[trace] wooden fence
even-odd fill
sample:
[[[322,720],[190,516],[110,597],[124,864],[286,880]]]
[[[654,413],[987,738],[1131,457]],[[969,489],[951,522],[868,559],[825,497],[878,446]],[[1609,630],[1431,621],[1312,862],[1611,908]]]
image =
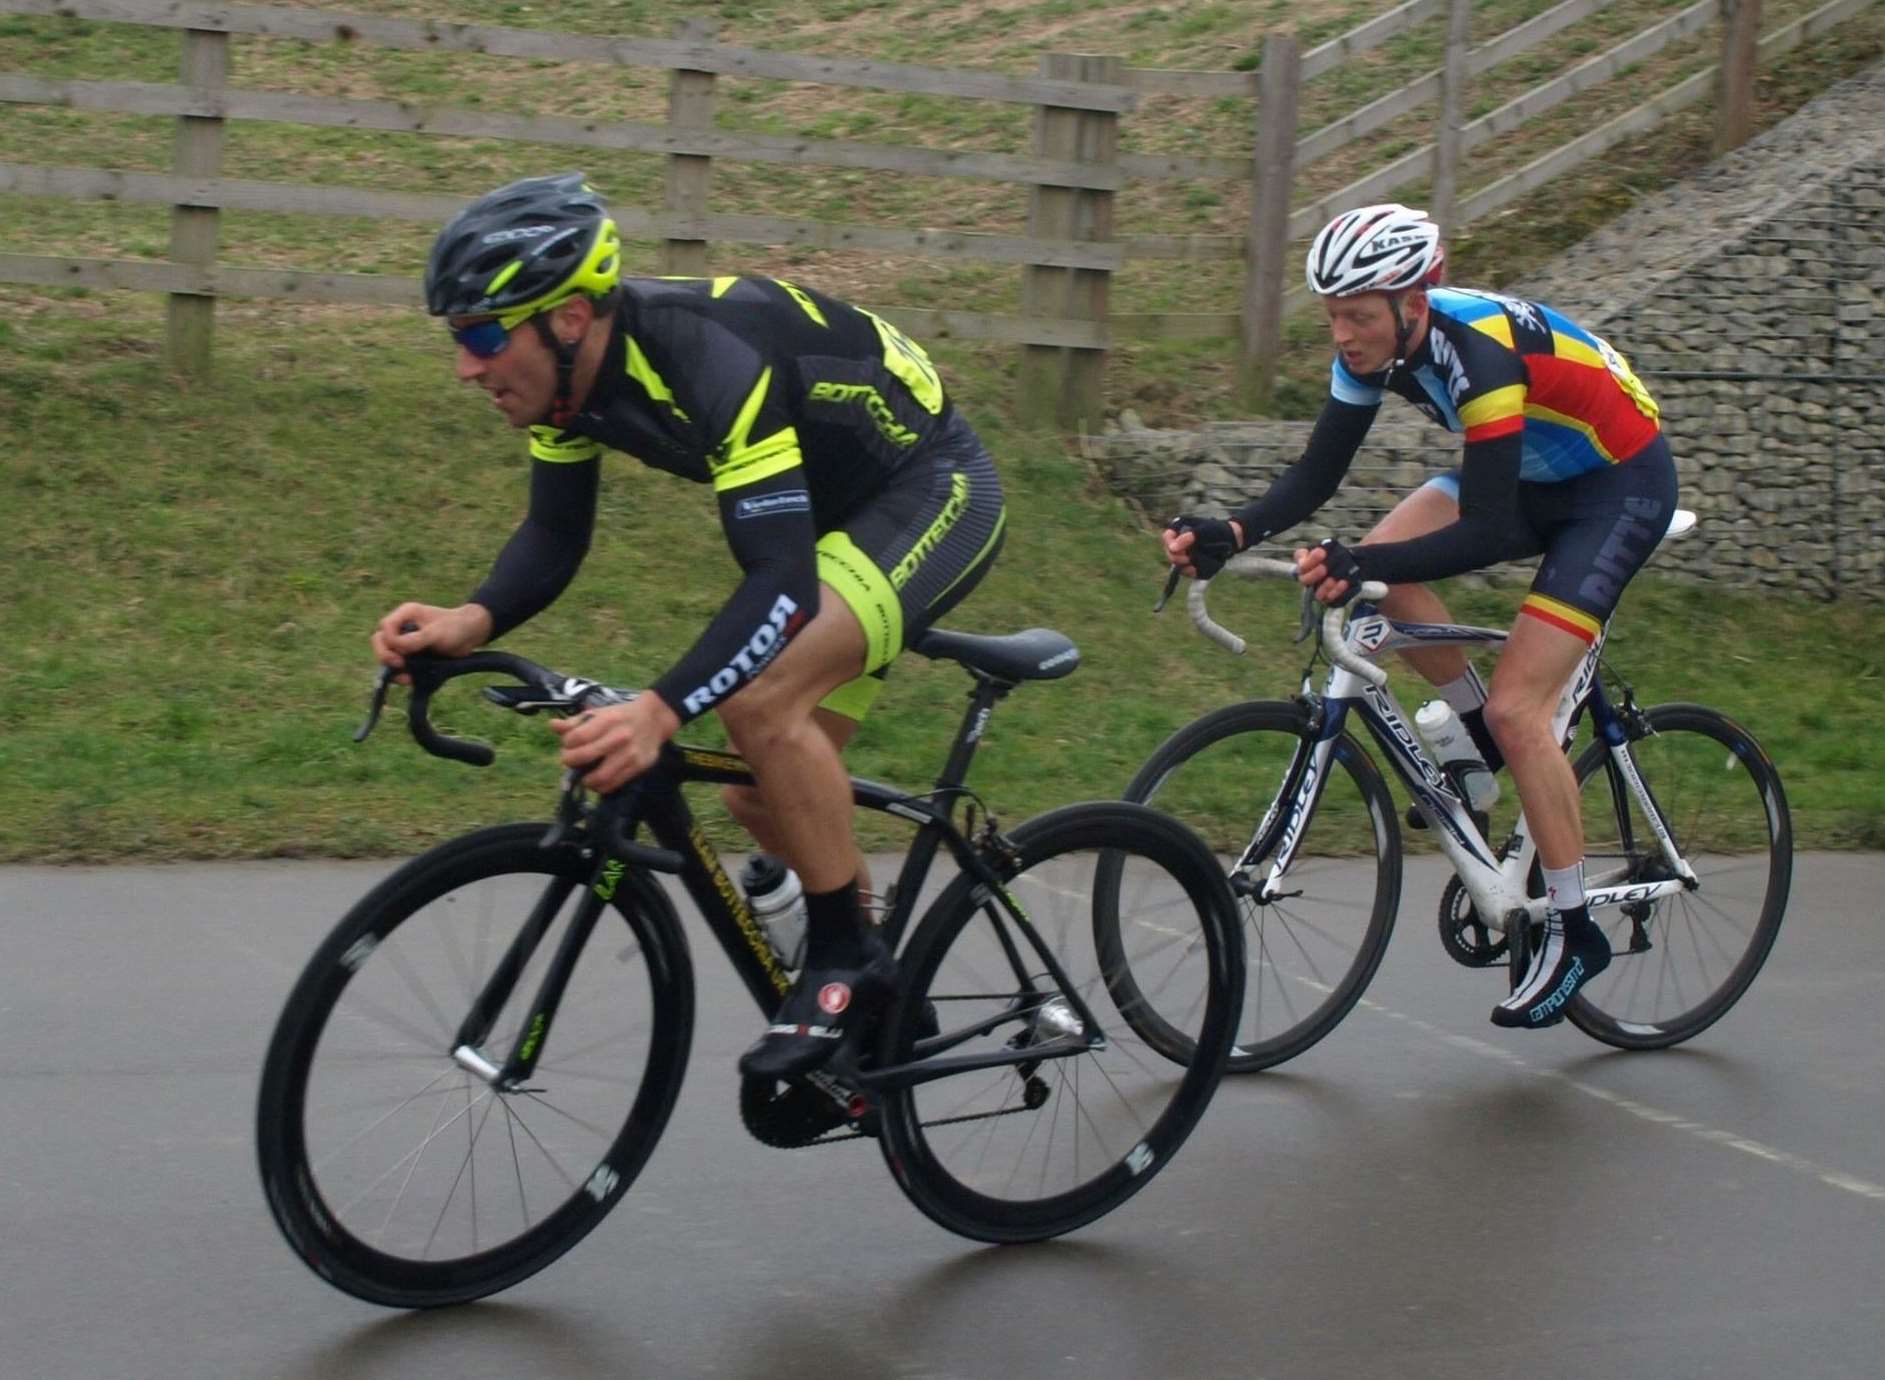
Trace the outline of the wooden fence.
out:
[[[1030,417],[1071,429],[1098,425],[1106,350],[1116,341],[1192,338],[1236,339],[1251,395],[1269,390],[1286,315],[1306,298],[1284,290],[1289,247],[1340,210],[1428,180],[1436,218],[1451,230],[1475,221],[1694,102],[1716,95],[1719,149],[1747,137],[1755,66],[1865,10],[1877,0],[1835,0],[1759,40],[1760,0],[1703,0],[1473,121],[1463,121],[1471,79],[1602,9],[1608,0],[1567,0],[1476,48],[1467,46],[1470,0],[1413,0],[1307,53],[1291,35],[1268,38],[1257,72],[1183,72],[1125,68],[1117,58],[1048,54],[1034,77],[770,52],[722,44],[693,21],[674,39],[617,38],[186,0],[0,0],[0,13],[155,26],[182,31],[181,84],[54,80],[0,71],[0,101],[177,118],[175,169],[169,175],[0,162],[0,193],[169,204],[173,212],[169,262],[0,253],[0,281],[169,293],[168,359],[185,372],[208,368],[214,300],[223,295],[402,304],[418,299],[409,277],[236,268],[215,258],[222,209],[443,221],[463,199],[394,191],[241,181],[221,176],[223,133],[230,119],[496,139],[648,153],[667,159],[666,199],[660,210],[618,209],[624,237],[659,241],[663,272],[700,272],[712,242],[862,250],[1021,266],[1021,315],[879,306],[880,313],[918,336],[1013,343],[1021,348],[1020,395]],[[519,115],[244,90],[227,84],[232,35],[663,69],[669,74],[668,121],[658,124]],[[709,171],[718,159],[1018,183],[1029,188],[1028,234],[1022,237],[713,212]],[[754,77],[1033,106],[1033,149],[1025,155],[734,132],[715,127],[716,77]],[[1462,155],[1725,17],[1722,61],[1469,195],[1457,190]],[[1302,84],[1444,12],[1449,28],[1443,66],[1323,128],[1303,133],[1297,120]],[[1253,152],[1243,157],[1203,158],[1121,153],[1118,132],[1145,92],[1249,99],[1254,127]],[[1251,218],[1240,234],[1116,235],[1114,196],[1132,181],[1237,181],[1251,184]],[[1131,260],[1242,261],[1246,283],[1240,310],[1214,313],[1122,313],[1109,310],[1111,278]],[[1403,115],[1437,104],[1434,141],[1311,203],[1290,208],[1301,171]]]

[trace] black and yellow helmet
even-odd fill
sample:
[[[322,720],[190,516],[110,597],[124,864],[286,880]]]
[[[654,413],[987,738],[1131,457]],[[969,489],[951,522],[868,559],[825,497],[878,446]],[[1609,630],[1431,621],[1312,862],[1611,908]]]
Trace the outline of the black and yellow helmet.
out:
[[[440,232],[429,255],[423,283],[428,311],[437,316],[494,315],[509,329],[529,316],[579,294],[601,297],[615,287],[620,277],[620,236],[600,194],[577,172],[521,179],[482,196],[452,218]]]

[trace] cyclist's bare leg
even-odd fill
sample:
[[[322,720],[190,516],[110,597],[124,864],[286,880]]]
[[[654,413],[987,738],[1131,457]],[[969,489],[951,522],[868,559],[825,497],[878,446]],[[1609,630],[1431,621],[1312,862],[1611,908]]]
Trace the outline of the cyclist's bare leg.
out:
[[[1363,538],[1362,544],[1411,540],[1459,520],[1458,503],[1444,491],[1425,484],[1406,496]],[[1424,584],[1390,585],[1388,596],[1378,606],[1387,617],[1402,621],[1439,623],[1451,620],[1443,601]],[[1468,661],[1463,650],[1455,646],[1402,651],[1400,658],[1435,686],[1451,683],[1467,673]]]
[[[736,823],[755,840],[761,851],[785,857],[786,842],[773,822],[772,813],[759,789],[742,786],[727,786],[722,793],[723,801]],[[840,754],[858,728],[858,721],[820,706],[813,711],[813,720]],[[861,863],[858,878],[860,898],[868,904],[872,894],[872,886],[867,864]]]
[[[1590,648],[1572,633],[1521,613],[1502,649],[1493,677],[1485,713],[1486,724],[1505,757],[1544,867],[1563,868],[1575,865],[1584,856],[1577,784],[1570,762],[1551,732],[1551,721],[1565,683]]]
[[[719,710],[734,747],[754,769],[757,795],[767,818],[761,825],[761,845],[779,854],[796,870],[807,892],[830,892],[865,874],[863,858],[854,838],[852,790],[833,735],[820,720],[817,705],[830,691],[862,674],[867,650],[864,632],[850,608],[837,593],[821,585],[820,611],[767,669]]]
[[[1494,1024],[1509,1028],[1536,1028],[1556,1024],[1582,983],[1604,970],[1610,962],[1609,943],[1579,897],[1561,902],[1551,877],[1554,870],[1578,868],[1584,853],[1576,780],[1569,761],[1550,731],[1551,717],[1566,681],[1589,648],[1583,640],[1563,629],[1521,613],[1504,647],[1496,668],[1485,713],[1486,722],[1505,757],[1538,849],[1553,905],[1526,974],[1490,1014]]]
[[[854,835],[852,790],[835,741],[816,716],[819,703],[836,688],[864,673],[868,643],[856,614],[836,592],[821,583],[819,612],[766,670],[720,711],[733,744],[755,771],[755,789],[767,818],[762,825],[779,854],[797,871],[806,892],[807,922],[805,965],[760,1039],[743,1053],[737,1065],[743,1076],[769,1080],[809,1073],[833,1058],[852,1023],[891,998],[896,969],[887,949],[863,920],[856,880],[864,874],[864,861]]]

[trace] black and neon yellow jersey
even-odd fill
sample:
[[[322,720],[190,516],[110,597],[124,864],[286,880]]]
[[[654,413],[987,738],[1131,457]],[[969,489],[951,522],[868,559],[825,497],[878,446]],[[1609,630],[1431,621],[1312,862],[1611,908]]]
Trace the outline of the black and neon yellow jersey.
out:
[[[686,721],[756,676],[818,610],[817,540],[883,491],[906,462],[933,449],[954,418],[950,402],[927,354],[895,327],[864,310],[787,282],[760,277],[622,279],[619,305],[595,382],[566,425],[531,427],[532,483],[529,513],[472,599],[491,610],[497,636],[547,607],[568,584],[586,553],[595,520],[600,452],[606,447],[715,490],[724,534],[744,578],[691,650],[652,687]]]
[[[938,430],[948,404],[942,385],[925,351],[875,314],[787,282],[757,276],[708,279],[624,279],[617,326],[593,390],[567,428],[532,427],[531,455],[549,463],[590,459],[604,446],[720,491],[739,489],[800,464],[821,532],[859,499],[875,492],[907,455]]]

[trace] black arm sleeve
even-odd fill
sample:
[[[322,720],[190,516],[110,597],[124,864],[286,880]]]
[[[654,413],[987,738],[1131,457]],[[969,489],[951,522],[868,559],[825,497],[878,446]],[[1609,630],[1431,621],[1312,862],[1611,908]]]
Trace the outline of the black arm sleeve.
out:
[[[549,606],[570,583],[586,556],[596,518],[599,460],[570,463],[532,462],[529,508],[525,518],[498,556],[489,575],[469,599],[489,610],[493,620],[493,641]]]
[[[1247,503],[1231,516],[1243,526],[1246,549],[1305,520],[1334,495],[1380,408],[1376,405],[1358,405],[1331,398],[1325,404],[1302,456],[1279,476],[1264,495]]]
[[[817,534],[802,466],[796,465],[769,478],[719,492],[721,520],[732,552],[744,573],[742,581],[691,649],[652,688],[685,724],[722,702],[758,675],[818,611]]]
[[[1540,553],[1541,545],[1523,517],[1518,501],[1521,438],[1518,432],[1466,445],[1462,464],[1459,521],[1407,541],[1350,547],[1364,578],[1394,584],[1426,581]]]

